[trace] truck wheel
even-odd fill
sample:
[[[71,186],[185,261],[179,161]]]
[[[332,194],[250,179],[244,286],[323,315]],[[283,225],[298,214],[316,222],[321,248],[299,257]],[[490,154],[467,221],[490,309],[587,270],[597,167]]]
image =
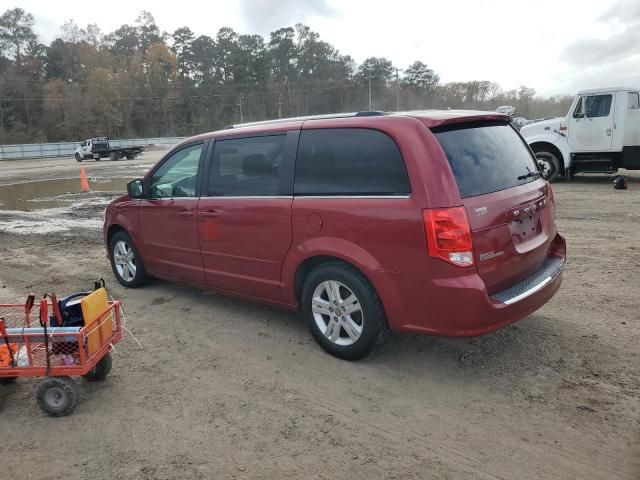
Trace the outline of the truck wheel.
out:
[[[78,162],[82,162],[82,158],[80,154],[76,153],[75,156],[76,161]]]
[[[560,172],[560,163],[556,155],[552,153],[545,151],[539,151],[535,153],[536,158],[544,179],[550,181],[551,181],[557,178]]]
[[[117,155],[115,152],[111,152],[109,156],[109,159],[112,161],[118,160]]]

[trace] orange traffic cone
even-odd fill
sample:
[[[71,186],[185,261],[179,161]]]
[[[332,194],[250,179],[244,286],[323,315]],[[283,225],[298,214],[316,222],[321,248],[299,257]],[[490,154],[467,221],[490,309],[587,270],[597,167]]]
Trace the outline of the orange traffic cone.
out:
[[[84,166],[81,166],[80,171],[80,183],[81,191],[84,192],[88,192],[89,190],[89,186],[87,178],[85,173]]]

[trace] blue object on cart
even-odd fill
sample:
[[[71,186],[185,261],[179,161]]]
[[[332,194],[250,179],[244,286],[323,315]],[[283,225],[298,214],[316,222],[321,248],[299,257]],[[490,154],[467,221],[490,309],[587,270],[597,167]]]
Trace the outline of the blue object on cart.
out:
[[[63,321],[62,325],[57,325],[57,322],[54,316],[50,316],[50,327],[82,327],[84,323],[81,307],[81,300],[92,292],[78,292],[70,295],[58,301]]]

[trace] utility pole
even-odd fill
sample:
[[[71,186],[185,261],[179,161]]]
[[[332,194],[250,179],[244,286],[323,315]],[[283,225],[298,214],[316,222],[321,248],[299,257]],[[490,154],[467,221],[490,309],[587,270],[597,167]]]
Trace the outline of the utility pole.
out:
[[[282,104],[283,106],[282,98],[282,94],[280,93],[279,95],[278,102],[276,102],[276,104],[278,107],[278,118],[282,118]]]
[[[399,74],[399,70],[400,69],[396,68],[396,111],[400,111],[400,89]]]
[[[373,111],[372,96],[372,91],[371,76],[368,77],[369,96],[369,111]]]
[[[242,95],[240,95],[239,98],[238,102],[234,103],[239,107],[240,119],[240,123],[244,123],[243,118],[243,103]]]

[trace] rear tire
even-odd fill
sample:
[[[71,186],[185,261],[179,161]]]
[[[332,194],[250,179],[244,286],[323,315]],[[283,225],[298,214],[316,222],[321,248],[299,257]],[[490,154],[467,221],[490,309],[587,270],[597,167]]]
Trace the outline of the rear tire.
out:
[[[87,381],[103,381],[106,379],[112,368],[112,357],[109,351],[88,373],[83,376]]]
[[[109,242],[109,256],[114,274],[119,283],[125,287],[130,288],[136,288],[146,285],[150,280],[137,249],[131,237],[124,231],[119,231],[113,235]]]
[[[536,158],[544,179],[548,181],[552,181],[558,178],[561,170],[560,165],[560,161],[556,155],[547,151],[542,150],[535,152]]]
[[[66,376],[60,377],[47,377],[39,383],[36,392],[37,403],[44,412],[53,417],[61,417],[71,414],[76,408],[80,395],[79,387],[70,377]]]
[[[342,262],[329,262],[319,266],[309,274],[304,283],[301,296],[302,310],[312,335],[319,345],[326,351],[332,355],[345,360],[358,360],[368,355],[382,340],[387,329],[386,318],[381,301],[374,288],[365,276],[355,268]]]

